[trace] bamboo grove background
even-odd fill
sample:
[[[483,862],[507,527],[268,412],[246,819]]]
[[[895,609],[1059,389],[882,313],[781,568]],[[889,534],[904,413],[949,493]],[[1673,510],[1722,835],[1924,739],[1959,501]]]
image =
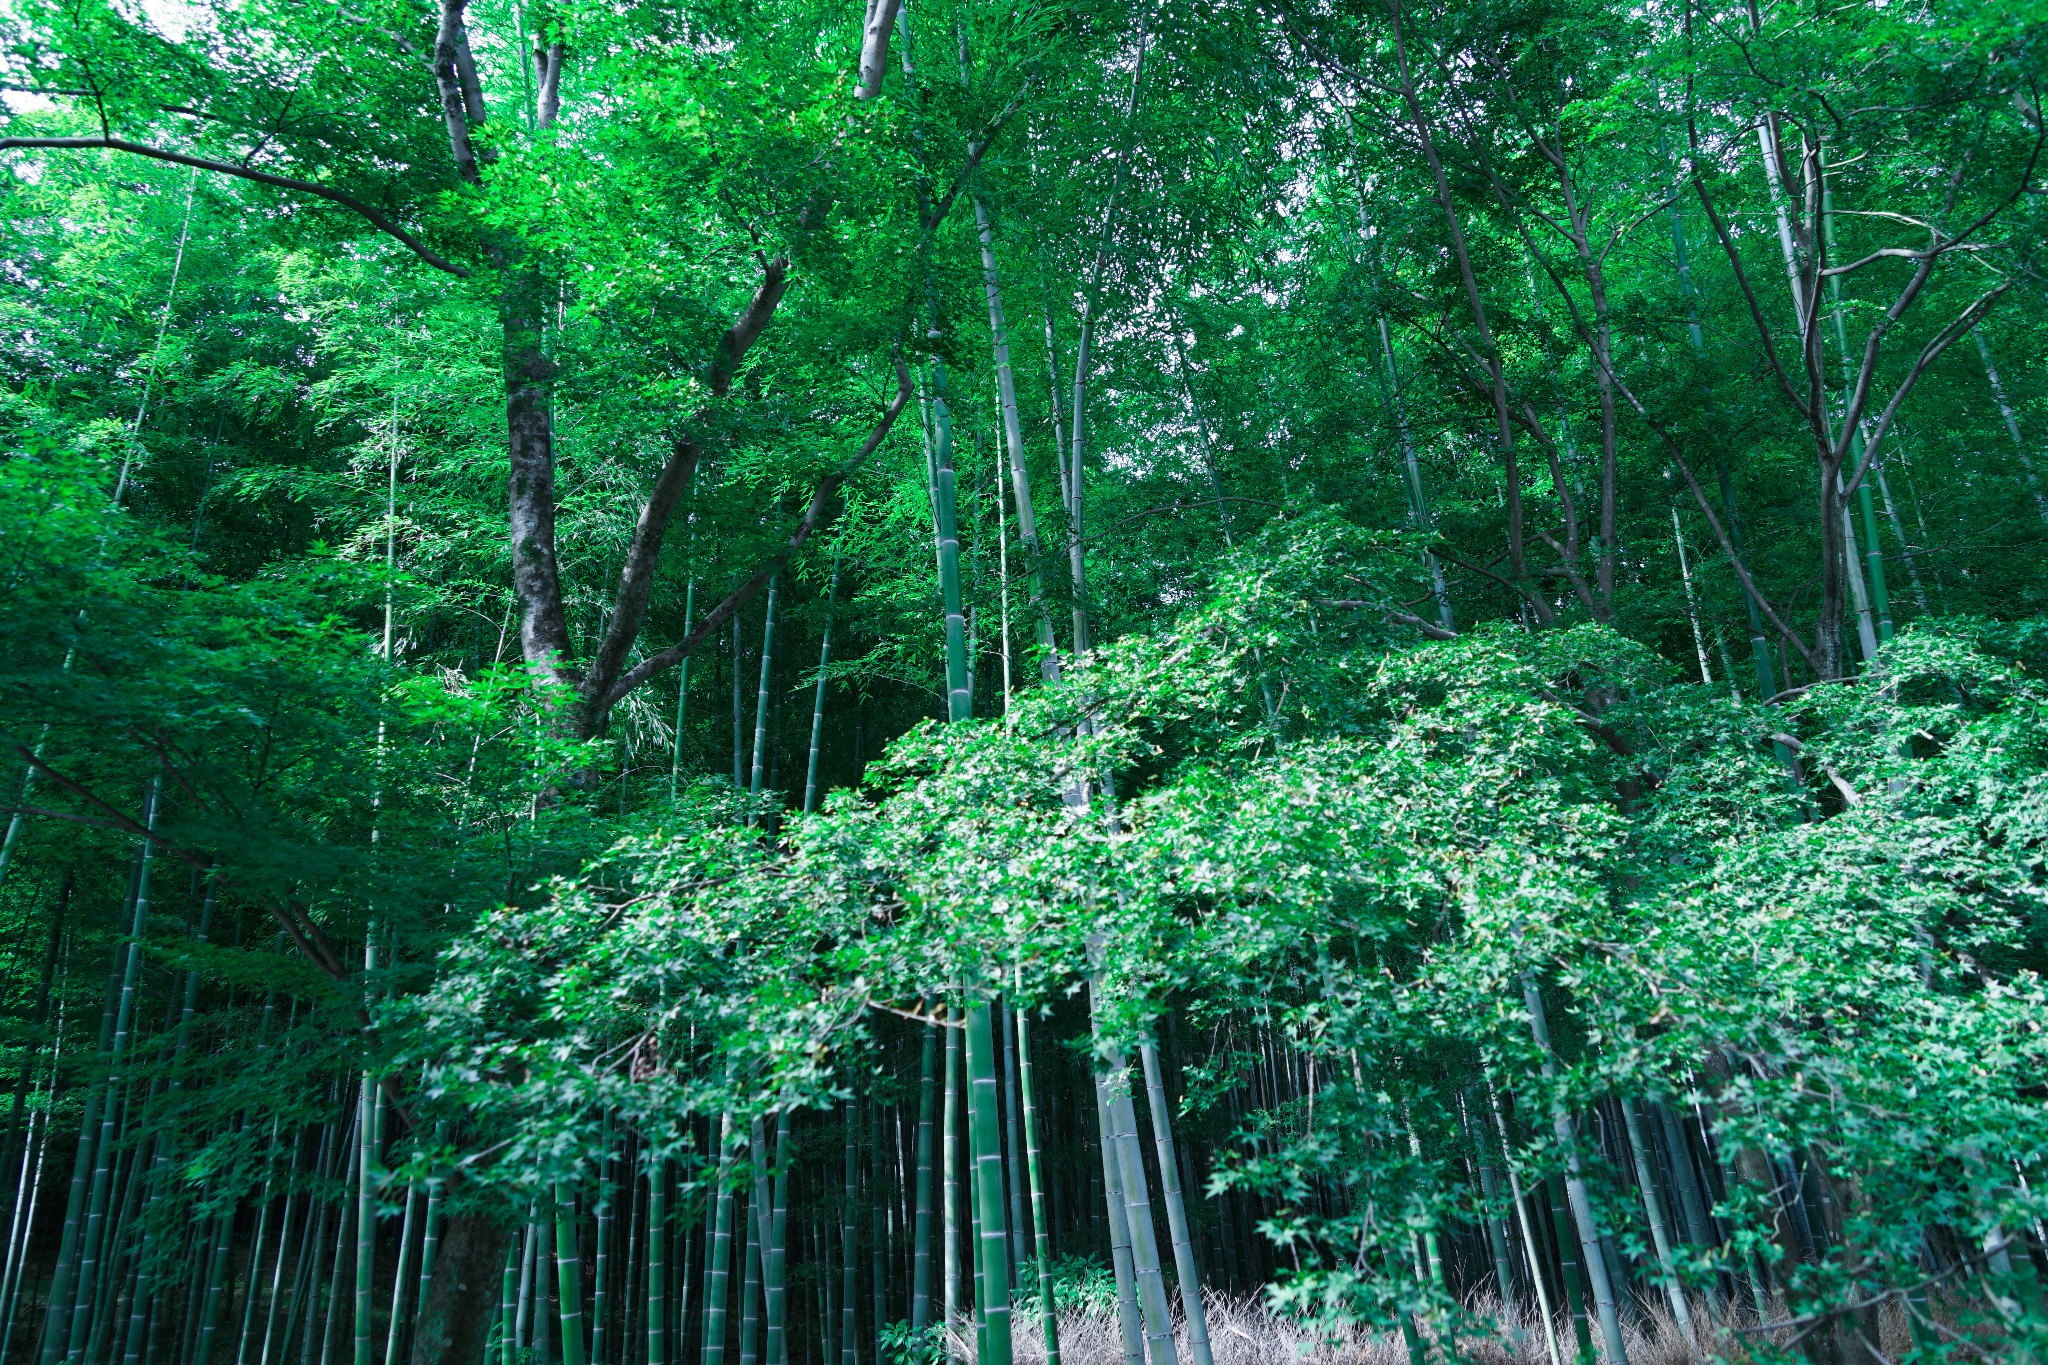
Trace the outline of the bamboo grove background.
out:
[[[0,734],[10,768],[0,866],[0,1362],[10,1365],[1241,1365],[1270,1361],[2020,1360],[2048,1355],[2043,938],[2048,918],[2048,404],[2040,310],[2042,13],[2025,2],[1869,6],[957,3],[299,5],[17,4],[6,11],[0,294]]]

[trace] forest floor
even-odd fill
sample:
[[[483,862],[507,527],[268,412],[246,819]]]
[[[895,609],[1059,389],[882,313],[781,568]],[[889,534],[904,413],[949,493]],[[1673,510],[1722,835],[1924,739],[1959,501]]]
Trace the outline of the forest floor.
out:
[[[1361,1326],[1323,1331],[1275,1313],[1255,1299],[1209,1296],[1207,1303],[1207,1325],[1215,1365],[1409,1365],[1409,1355],[1399,1335]],[[1695,1301],[1690,1309],[1705,1335],[1703,1347],[1695,1347],[1663,1307],[1638,1311],[1623,1326],[1629,1365],[1702,1365],[1706,1362],[1738,1362],[1751,1358],[1743,1336],[1708,1305]],[[1473,1304],[1476,1313],[1501,1325],[1495,1336],[1463,1338],[1447,1356],[1466,1365],[1555,1365],[1538,1314],[1529,1311],[1504,1317],[1497,1302]],[[1124,1354],[1116,1313],[1089,1307],[1062,1310],[1059,1334],[1062,1365],[1122,1365]],[[1014,1365],[1048,1365],[1034,1314],[1020,1314],[1014,1335]],[[1569,1319],[1556,1322],[1557,1359],[1568,1365],[1575,1357]],[[1883,1348],[1888,1356],[1904,1346],[1906,1326],[1886,1315]],[[955,1359],[975,1359],[971,1331],[955,1335]],[[1183,1321],[1176,1320],[1177,1359],[1193,1360]],[[1901,1342],[1891,1342],[1895,1328]]]

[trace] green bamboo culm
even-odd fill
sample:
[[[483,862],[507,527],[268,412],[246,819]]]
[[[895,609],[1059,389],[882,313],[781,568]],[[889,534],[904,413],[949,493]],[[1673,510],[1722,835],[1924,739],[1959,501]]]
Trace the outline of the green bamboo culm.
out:
[[[849,1098],[842,1106],[843,1142],[841,1225],[839,1362],[843,1365],[859,1365],[858,1312],[857,1210],[858,1206],[857,1167],[858,1146],[856,1137],[855,1102]]]
[[[1638,1187],[1644,1203],[1665,1294],[1675,1320],[1687,1341],[1698,1343],[1683,1285],[1679,1278],[1667,1223],[1666,1212],[1658,1181],[1651,1167],[1651,1153],[1637,1107],[1632,1099],[1623,1096],[1621,1103],[1625,1126],[1633,1156]]]
[[[1561,1097],[1552,1095],[1553,1131],[1567,1158],[1566,1192],[1572,1221],[1576,1225],[1584,1269],[1593,1294],[1607,1365],[1627,1365],[1628,1358],[1620,1329],[1616,1302],[1575,1140],[1570,1113]],[[1541,996],[1533,977],[1524,976],[1522,986],[1532,1037],[1541,1054],[1545,1081],[1555,1081],[1557,1067]]]
[[[514,1365],[517,1329],[518,1273],[519,1249],[516,1243],[508,1248],[501,1276],[497,1349],[499,1365]]]
[[[553,1188],[553,1238],[557,1277],[561,1365],[586,1365],[587,1358],[581,1297],[582,1275],[575,1197],[571,1190],[558,1181]]]
[[[913,1227],[913,1266],[910,1317],[911,1333],[920,1335],[930,1326],[933,1282],[933,1136],[938,1036],[939,1028],[928,1022],[922,1030],[919,1094],[919,1112],[915,1137],[915,1184]],[[928,1014],[933,1006],[928,995],[921,1003],[920,1012]]]
[[[595,1233],[589,1358],[592,1365],[605,1365],[611,1286],[610,1248],[613,1199],[613,1143],[611,1113],[606,1111],[603,1120],[597,1203],[594,1212]]]
[[[961,1311],[960,1218],[960,1097],[962,1029],[957,1008],[948,1002],[944,1027],[945,1044],[942,1121],[939,1138],[941,1146],[941,1165],[942,1327],[949,1335],[954,1329]]]
[[[1108,1055],[1109,1069],[1103,1081],[1128,1230],[1134,1283],[1144,1334],[1146,1359],[1150,1365],[1176,1365],[1172,1326],[1148,1187],[1136,1126],[1129,1065],[1120,1047],[1111,1047]]]
[[[1097,1071],[1092,1077],[1099,1138],[1098,1151],[1101,1164],[1105,1210],[1110,1234],[1112,1269],[1116,1286],[1120,1338],[1124,1365],[1144,1365],[1145,1341],[1137,1298],[1130,1234],[1114,1137],[1115,1127],[1108,1102],[1105,1078]]]
[[[419,1181],[409,1182],[403,1212],[398,1243],[398,1258],[392,1280],[392,1288],[382,1365],[398,1365],[398,1354],[404,1320],[406,1280],[409,1274],[414,1225],[419,1215],[420,1193]],[[195,1361],[193,1365],[203,1365],[202,1361]]]
[[[790,1116],[785,1109],[777,1117],[774,1151],[762,1153],[762,1170],[768,1173],[765,1178],[757,1178],[757,1191],[765,1196],[763,1277],[765,1334],[764,1365],[788,1365],[787,1318],[787,1231],[788,1172],[784,1165],[788,1159]]]
[[[113,1176],[114,1149],[123,1107],[116,1102],[122,1086],[121,1069],[133,1031],[142,959],[142,947],[148,920],[154,840],[146,836],[141,842],[128,942],[125,946],[111,1034],[104,1049],[108,1068],[102,1088],[98,1135],[92,1144],[92,1177],[79,1244],[78,1263],[62,1354],[73,1360],[83,1359],[98,1297],[99,1254]],[[144,828],[154,829],[161,781],[153,779],[144,805]]]
[[[955,473],[952,460],[953,433],[950,412],[945,396],[946,380],[944,362],[935,360],[932,365],[933,385],[932,407],[935,432],[934,498],[940,582],[943,603],[947,690],[947,720],[954,722],[970,719],[972,712],[959,562]]]
[[[738,1365],[759,1365],[761,1326],[762,1267],[766,1216],[765,1201],[759,1197],[759,1167],[756,1163],[756,1190],[749,1200],[746,1216],[740,1220],[739,1234],[743,1239]]]
[[[375,1172],[381,1112],[377,1080],[372,1072],[365,1068],[359,1079],[357,1125],[358,1133],[354,1284],[354,1365],[372,1365],[374,1328],[374,1253],[376,1226]],[[363,963],[366,977],[373,976],[377,967],[377,925],[372,920],[365,938]]]
[[[733,1198],[730,1182],[731,1148],[731,1115],[721,1115],[718,1130],[718,1159],[712,1221],[707,1249],[704,1321],[701,1359],[704,1365],[723,1365],[726,1339],[728,1287],[731,1257]]]
[[[677,699],[673,737],[670,794],[672,803],[678,794],[690,666],[690,656],[686,655],[678,663]],[[697,576],[692,572],[687,580],[683,619],[683,632],[687,636],[694,618],[694,602]],[[692,541],[694,547],[694,527]]]
[[[982,1317],[986,1323],[985,1350],[977,1365],[1011,1365],[1009,1245],[1005,1210],[995,1050],[989,1005],[983,1004],[969,1009],[966,1021],[966,1063],[975,1165],[975,1193],[980,1225],[978,1265],[983,1294]]]
[[[1206,1322],[1206,1314],[1179,1174],[1178,1162],[1171,1126],[1171,1115],[1156,1043],[1149,1040],[1141,1044],[1140,1053],[1156,1147],[1182,1306],[1194,1365],[1214,1365]]]
[[[373,1352],[374,1258],[376,1207],[374,1180],[377,1106],[374,1079],[365,1071],[359,1089],[357,1124],[358,1134],[354,1282],[354,1320],[353,1365],[372,1365]],[[373,951],[366,951],[366,959],[373,960]]]
[[[769,703],[774,641],[778,612],[780,573],[770,577],[767,590],[757,691],[749,786],[750,796],[757,798],[761,795],[766,764]]]
[[[833,614],[842,574],[839,563],[835,556],[826,605],[826,620],[821,642],[817,675],[814,687],[814,699],[803,803],[803,810],[806,815],[815,811],[819,794],[818,774],[825,709],[827,671],[830,661],[834,621]]]
[[[1061,1365],[1057,1316],[1052,1273],[1052,1250],[1041,1157],[1028,1012],[1018,1008],[1014,1018],[1032,1222],[1040,1308],[1048,1365]]]
[[[667,1197],[665,1163],[658,1157],[646,1162],[646,1176],[648,1183],[648,1239],[646,1285],[646,1365],[667,1365],[667,1287],[668,1275],[666,1253],[668,1242]]]

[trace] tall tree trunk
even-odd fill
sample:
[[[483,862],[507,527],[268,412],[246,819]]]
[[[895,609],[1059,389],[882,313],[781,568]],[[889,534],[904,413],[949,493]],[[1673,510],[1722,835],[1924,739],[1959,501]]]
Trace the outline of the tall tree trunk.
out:
[[[410,1365],[473,1365],[482,1355],[491,1317],[489,1309],[511,1246],[510,1235],[496,1218],[481,1210],[463,1210],[446,1217],[423,1310],[414,1325]]]
[[[975,202],[985,292],[990,318],[992,354],[997,377],[1003,437],[1017,510],[1019,542],[1026,559],[1027,587],[1039,650],[1041,675],[1048,684],[1060,677],[1060,662],[1041,574],[1041,551],[1025,459],[1018,406],[990,218],[984,202],[977,195]]]

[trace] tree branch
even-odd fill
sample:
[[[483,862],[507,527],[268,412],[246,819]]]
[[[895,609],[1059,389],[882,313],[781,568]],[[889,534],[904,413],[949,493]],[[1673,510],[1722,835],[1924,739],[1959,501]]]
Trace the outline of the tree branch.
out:
[[[1865,449],[1844,489],[1844,496],[1853,495],[1862,482],[1899,407],[1924,372],[1949,346],[1971,331],[2002,294],[2012,287],[2012,281],[2007,281],[1981,296],[1925,345],[1905,377],[1901,380],[1865,441]]]
[[[638,519],[622,566],[611,620],[580,687],[586,705],[608,694],[643,626],[661,549],[678,505],[700,461],[701,449],[693,437],[682,435],[672,443],[671,454],[656,479]],[[724,395],[747,351],[768,325],[787,288],[787,257],[778,257],[766,263],[763,281],[751,301],[721,338],[706,372],[706,384],[715,398]],[[699,410],[694,421],[706,418],[709,408]],[[589,716],[594,723],[600,711]]]
[[[1754,290],[1740,262],[1739,253],[1708,192],[1698,165],[1697,134],[1688,115],[1688,129],[1692,137],[1692,180],[1698,197],[1711,227],[1724,250],[1761,342],[1766,362],[1788,399],[1804,414],[1808,414],[1807,404],[1792,385],[1777,355],[1770,328]]]
[[[165,852],[203,871],[217,873],[218,860],[165,839],[161,833],[133,819],[81,783],[53,767],[29,746],[17,740],[8,741],[24,760],[49,780],[104,815],[104,821],[80,821],[108,826],[155,844]],[[331,950],[320,930],[290,897],[274,898],[266,895],[253,897],[265,906],[308,959],[334,980],[347,980],[350,974]],[[255,889],[233,879],[221,879],[221,884],[247,891]]]
[[[992,144],[997,134],[1018,111],[1032,83],[1028,78],[1010,101],[985,128],[979,137],[969,143],[967,158],[950,187],[926,216],[924,225],[927,232],[935,231],[948,215],[951,207]]]
[[[594,723],[634,689],[688,656],[759,592],[778,573],[818,528],[830,519],[832,497],[844,482],[873,455],[914,393],[908,368],[899,356],[894,363],[899,384],[896,395],[856,457],[820,479],[806,510],[785,544],[747,580],[710,611],[684,639],[633,667],[606,693],[590,702],[589,719]]]
[[[351,210],[388,235],[399,241],[428,265],[459,278],[468,278],[470,271],[445,259],[380,211],[354,196],[316,183],[107,136],[103,137],[48,137],[0,138],[0,150],[23,148],[75,149],[106,148],[313,195]]]

